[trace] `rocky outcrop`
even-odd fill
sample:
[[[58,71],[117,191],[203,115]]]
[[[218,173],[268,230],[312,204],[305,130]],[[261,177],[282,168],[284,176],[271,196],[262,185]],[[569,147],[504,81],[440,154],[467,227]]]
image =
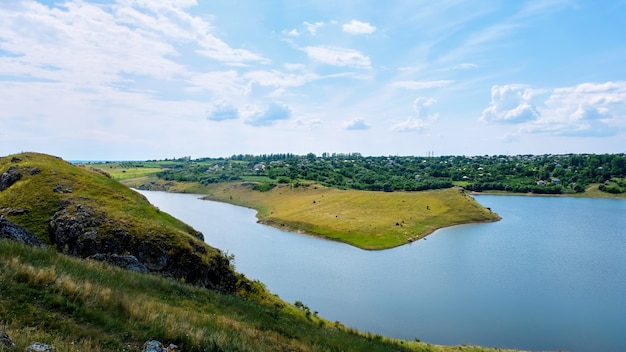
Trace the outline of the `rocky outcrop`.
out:
[[[36,247],[43,247],[44,245],[40,239],[36,235],[25,228],[12,222],[7,220],[2,216],[0,214],[0,238],[8,239],[20,242]]]
[[[103,261],[115,266],[125,269],[141,273],[148,273],[148,268],[139,261],[135,256],[131,255],[120,255],[114,254],[110,255],[98,253],[87,258],[98,261]]]
[[[141,351],[144,352],[175,352],[179,351],[178,346],[174,344],[170,344],[166,347],[162,342],[155,340],[149,340],[151,341],[146,341],[143,346]]]
[[[232,292],[236,289],[237,279],[228,258],[221,254],[210,256],[207,263],[207,248],[196,240],[202,234],[197,232],[191,233],[185,245],[169,247],[165,241],[166,234],[145,237],[134,235],[92,205],[90,199],[83,197],[62,200],[61,205],[62,209],[56,212],[49,223],[49,232],[50,240],[60,252],[77,257],[94,259],[139,272],[151,272],[193,284],[226,292]]]
[[[35,342],[28,346],[25,350],[25,352],[55,352],[58,350],[52,345],[46,344],[38,342]]]
[[[51,242],[63,253],[84,258],[96,254],[100,251],[99,245],[97,240],[98,234],[98,228],[104,223],[105,217],[103,214],[98,214],[93,207],[75,202],[71,200],[65,200],[61,202],[62,209],[54,214],[49,224],[49,234]]]
[[[15,344],[11,339],[4,331],[0,331],[0,350],[6,349],[7,350],[11,350],[15,348]]]
[[[22,175],[19,171],[19,169],[15,166],[10,166],[7,170],[0,175],[0,191],[3,191],[8,188],[16,182],[21,179]]]

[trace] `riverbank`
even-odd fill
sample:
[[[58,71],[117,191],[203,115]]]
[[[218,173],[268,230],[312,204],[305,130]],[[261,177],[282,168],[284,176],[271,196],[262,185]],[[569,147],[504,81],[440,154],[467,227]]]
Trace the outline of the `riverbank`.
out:
[[[501,218],[495,213],[483,207],[469,195],[459,189],[438,190],[418,192],[374,192],[334,189],[315,184],[302,184],[298,187],[288,184],[279,185],[268,191],[264,192],[253,190],[252,184],[243,182],[213,185],[205,199],[213,200],[251,208],[257,210],[257,217],[260,223],[295,232],[308,234],[346,243],[362,249],[373,250],[387,249],[403,245],[424,238],[438,229],[459,224],[497,221]]]

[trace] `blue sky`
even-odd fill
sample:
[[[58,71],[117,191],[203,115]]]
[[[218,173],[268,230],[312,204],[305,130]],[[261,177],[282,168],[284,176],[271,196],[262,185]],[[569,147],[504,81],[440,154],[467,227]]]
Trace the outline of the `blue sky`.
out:
[[[581,153],[626,153],[626,0],[553,0],[341,1],[175,0],[109,0],[31,1],[9,0],[0,2],[0,155],[34,150],[73,160],[139,160],[185,156],[218,157],[232,154],[358,152],[364,155],[450,155]]]

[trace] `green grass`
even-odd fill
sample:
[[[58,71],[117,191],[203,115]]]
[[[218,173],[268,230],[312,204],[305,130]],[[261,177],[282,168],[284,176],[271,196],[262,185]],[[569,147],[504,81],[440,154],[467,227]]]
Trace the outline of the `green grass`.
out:
[[[456,189],[416,192],[373,192],[327,188],[317,184],[302,184],[299,188],[289,184],[278,185],[270,191],[262,192],[255,191],[249,186],[244,186],[240,183],[214,185],[207,198],[253,208],[258,211],[257,217],[262,222],[275,226],[322,236],[334,240],[345,242],[364,249],[384,249],[399,246],[424,237],[440,228],[457,224],[498,220],[499,216],[481,206],[471,197]]]
[[[452,347],[437,346],[413,341],[394,340],[378,335],[363,333],[317,317],[268,293],[259,282],[252,283],[251,288],[236,295],[227,295],[151,275],[144,275],[112,267],[100,262],[86,261],[64,256],[52,250],[34,249],[15,242],[0,239],[0,330],[7,332],[17,345],[17,350],[23,350],[34,341],[52,344],[60,351],[139,351],[144,341],[152,339],[177,344],[181,351],[435,351],[444,350],[479,351],[484,349],[466,346]]]

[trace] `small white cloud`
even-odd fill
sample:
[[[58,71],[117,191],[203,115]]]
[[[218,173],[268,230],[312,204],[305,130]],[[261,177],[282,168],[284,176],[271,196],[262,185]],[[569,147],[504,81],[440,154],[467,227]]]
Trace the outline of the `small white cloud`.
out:
[[[413,108],[415,115],[407,117],[407,119],[403,121],[391,126],[390,130],[398,132],[419,132],[424,130],[439,118],[439,114],[431,112],[431,108],[437,101],[431,97],[417,97],[413,103]]]
[[[308,46],[303,49],[311,59],[330,65],[337,66],[347,66],[363,68],[367,68],[371,67],[371,62],[369,57],[356,50],[346,48],[330,47],[318,47]]]
[[[425,130],[428,125],[425,121],[416,118],[410,115],[406,120],[391,126],[390,130],[397,132],[419,132]]]
[[[502,86],[492,86],[492,96],[490,105],[482,112],[481,121],[488,122],[521,123],[537,119],[539,116],[537,109],[532,102],[535,92],[531,89],[517,85],[506,85]]]
[[[343,31],[350,34],[370,34],[376,32],[376,27],[367,22],[363,22],[356,20],[352,20],[351,22],[343,25]]]
[[[455,82],[452,80],[439,80],[435,81],[397,81],[390,84],[394,87],[401,88],[412,90],[426,89],[433,88],[438,88],[447,86]]]
[[[262,110],[258,110],[253,112],[246,118],[245,123],[254,126],[269,126],[274,125],[278,121],[282,120],[286,120],[290,118],[292,114],[291,109],[287,106],[282,104],[276,103],[271,103],[266,109]]]
[[[463,64],[459,64],[453,67],[453,69],[475,69],[479,67],[477,64],[469,63],[461,63]]]
[[[354,119],[344,122],[343,127],[344,129],[349,130],[366,130],[370,128],[371,126],[362,118],[354,118]]]
[[[230,120],[239,118],[239,112],[237,108],[229,102],[225,101],[220,101],[215,103],[207,110],[206,114],[206,118],[213,121],[219,121]]]
[[[302,129],[314,129],[319,127],[323,124],[321,119],[303,119],[301,118],[296,120],[293,123],[294,127]]]
[[[289,36],[296,37],[301,35],[298,31],[297,29],[293,29],[289,31],[285,30],[282,31],[283,34]]]
[[[319,21],[314,23],[306,22],[303,23],[306,29],[310,34],[314,36],[316,35],[318,30],[324,26],[327,25],[323,22]]]

